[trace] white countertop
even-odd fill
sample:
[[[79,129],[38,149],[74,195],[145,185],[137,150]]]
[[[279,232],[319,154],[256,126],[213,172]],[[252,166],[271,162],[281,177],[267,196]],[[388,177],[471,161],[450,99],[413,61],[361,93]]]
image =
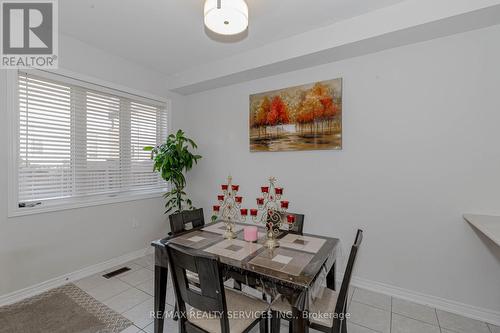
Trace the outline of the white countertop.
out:
[[[475,215],[473,214],[464,214],[464,219],[484,234],[499,246],[500,246],[500,216]]]

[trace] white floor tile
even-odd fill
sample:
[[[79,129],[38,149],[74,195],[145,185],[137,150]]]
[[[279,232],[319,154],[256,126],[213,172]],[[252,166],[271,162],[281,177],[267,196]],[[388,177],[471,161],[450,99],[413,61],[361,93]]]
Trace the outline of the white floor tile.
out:
[[[131,285],[135,286],[142,283],[143,282],[153,279],[153,272],[145,268],[141,268],[141,269],[123,274],[118,276],[118,279]]]
[[[348,322],[347,325],[347,332],[350,333],[379,333],[376,331],[372,330],[365,327],[354,324],[355,323]]]
[[[391,314],[390,312],[361,303],[356,302],[353,298],[350,307],[349,312],[351,316],[349,321],[355,324],[375,330],[384,333],[389,333],[391,324]]]
[[[99,273],[93,275],[74,282],[74,284],[84,291],[88,291],[94,289],[109,280],[105,278],[103,278],[101,273]]]
[[[131,286],[117,279],[110,279],[105,282],[97,287],[86,292],[96,299],[102,302],[129,289],[131,288]]]
[[[500,328],[499,326],[491,325],[493,324],[488,324],[489,327],[491,331],[491,333],[500,333]]]
[[[144,268],[144,267],[141,266],[133,262],[128,262],[121,265],[118,265],[109,269],[105,270],[102,274],[106,274],[107,273],[112,272],[121,268],[126,267],[131,268],[129,269],[131,270],[121,274],[125,274],[129,272]]]
[[[119,313],[122,313],[147,300],[152,298],[152,296],[142,291],[135,288],[130,288],[124,292],[117,295],[103,302],[105,304],[112,309]]]
[[[392,312],[425,322],[431,324],[435,326],[439,326],[437,318],[435,309],[430,307],[414,303],[409,301],[393,298],[392,305]]]
[[[485,323],[455,314],[440,310],[437,310],[437,314],[440,326],[443,328],[458,332],[459,333],[472,333],[470,332],[479,333],[491,333]]]
[[[441,333],[439,327],[426,323],[396,314],[393,314],[392,319],[392,324],[391,333]]]
[[[136,288],[137,288],[147,293],[152,296],[154,296],[154,279],[150,279],[137,285]]]
[[[151,271],[154,267],[154,258],[152,255],[148,255],[143,257],[142,257],[135,260],[133,262],[145,268],[147,268]]]
[[[133,325],[124,330],[119,333],[138,333],[142,331],[137,327]]]
[[[137,305],[131,309],[123,313],[122,315],[133,322],[135,326],[136,326],[142,329],[149,325],[154,319],[152,315],[154,310],[153,299],[151,299]]]
[[[391,311],[391,297],[386,295],[370,291],[364,289],[356,288],[352,297],[352,300],[361,303],[375,307],[379,308],[386,311]]]
[[[173,320],[174,319],[167,318],[169,319],[165,319],[164,324],[164,333],[171,333],[178,332],[179,330],[178,322]],[[147,333],[154,333],[154,323],[149,324],[144,330]]]

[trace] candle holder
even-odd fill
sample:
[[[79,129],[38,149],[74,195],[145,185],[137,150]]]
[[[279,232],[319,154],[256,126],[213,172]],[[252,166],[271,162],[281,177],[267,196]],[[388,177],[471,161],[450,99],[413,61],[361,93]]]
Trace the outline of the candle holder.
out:
[[[247,209],[241,209],[241,205],[243,200],[242,196],[237,196],[239,189],[239,185],[232,184],[232,177],[228,175],[227,184],[220,185],[224,195],[218,195],[218,205],[213,206],[213,212],[212,221],[221,220],[226,225],[226,230],[223,236],[226,239],[234,239],[237,237],[235,231],[234,233],[235,222],[239,222],[243,220],[241,213],[245,213]]]
[[[283,188],[276,186],[276,177],[269,177],[269,186],[262,186],[261,189],[262,197],[256,198],[258,209],[250,209],[252,222],[264,224],[266,225],[266,235],[267,239],[265,245],[270,249],[279,247],[279,243],[277,240],[277,236],[279,235],[283,221],[283,217],[286,213],[289,207],[289,202],[287,201],[281,200],[283,193]],[[290,227],[295,223],[295,215],[287,215],[287,222]]]

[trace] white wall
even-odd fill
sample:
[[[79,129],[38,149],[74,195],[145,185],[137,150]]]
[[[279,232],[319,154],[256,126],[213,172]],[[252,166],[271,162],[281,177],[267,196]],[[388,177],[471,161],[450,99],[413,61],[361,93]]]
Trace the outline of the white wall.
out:
[[[500,312],[500,250],[478,235],[460,216],[466,212],[500,213],[500,100],[499,96],[500,78],[500,25],[489,28],[403,47],[361,57],[188,96],[186,103],[186,115],[177,123],[198,141],[203,158],[200,164],[190,175],[189,183],[194,202],[208,210],[215,203],[218,187],[230,172],[241,186],[246,206],[252,207],[260,185],[272,174],[285,186],[285,192],[291,203],[291,210],[306,214],[305,231],[339,237],[343,242],[345,255],[358,227],[365,229],[365,239],[355,274],[361,278]],[[344,77],[344,149],[340,151],[322,151],[267,153],[249,153],[248,133],[248,102],[249,94],[338,77]]]
[[[7,112],[4,99],[0,101],[0,189],[0,237],[0,296],[125,254],[147,247],[151,240],[164,237],[167,231],[166,218],[163,214],[163,202],[161,198],[62,211],[14,218],[7,218],[7,187],[8,145]],[[174,111],[181,112],[183,108],[183,98],[175,94],[168,93],[165,89],[165,78],[153,72],[101,51],[66,36],[60,36],[60,67],[65,70],[75,72],[147,93],[170,98]],[[132,219],[136,219],[139,223],[138,229],[132,229]],[[0,83],[4,83],[5,71],[0,69]]]

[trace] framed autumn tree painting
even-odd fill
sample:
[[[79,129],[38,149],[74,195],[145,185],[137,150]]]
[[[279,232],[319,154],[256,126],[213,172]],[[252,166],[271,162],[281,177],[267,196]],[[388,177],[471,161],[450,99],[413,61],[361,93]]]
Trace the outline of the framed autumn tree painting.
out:
[[[256,94],[250,96],[250,118],[249,122],[250,144],[250,150],[254,152],[310,150],[342,150],[342,78],[332,80],[325,81]]]

